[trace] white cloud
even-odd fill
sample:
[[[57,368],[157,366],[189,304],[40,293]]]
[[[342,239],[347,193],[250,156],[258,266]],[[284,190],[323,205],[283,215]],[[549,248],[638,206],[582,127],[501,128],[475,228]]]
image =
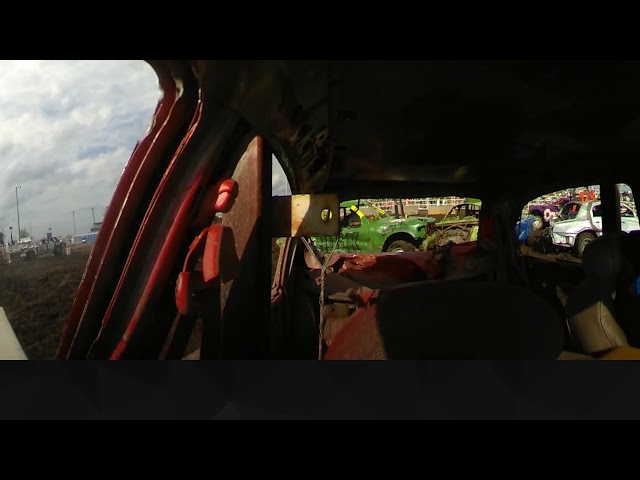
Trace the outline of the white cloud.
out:
[[[19,197],[21,228],[31,228],[35,237],[43,236],[50,226],[56,234],[73,233],[73,210],[76,218],[76,230],[80,233],[88,231],[93,221],[92,206],[96,221],[100,221],[124,167],[137,141],[145,135],[160,95],[157,77],[151,67],[142,61],[35,61],[0,61],[0,224],[7,234],[9,224],[17,230],[17,215],[14,184],[20,184]]]
[[[278,160],[273,155],[272,160],[272,196],[291,194],[290,186],[285,174]]]
[[[73,211],[75,215],[77,233],[88,232],[94,219],[100,221],[131,153],[148,128],[160,94],[157,77],[151,67],[143,61],[0,61],[0,224],[7,236],[10,224],[17,231],[17,216],[14,184],[20,184],[22,188],[18,190],[21,227],[32,230],[34,237],[42,237],[51,227],[55,235],[73,234]],[[290,193],[283,170],[275,157],[273,163],[272,190],[274,195]]]

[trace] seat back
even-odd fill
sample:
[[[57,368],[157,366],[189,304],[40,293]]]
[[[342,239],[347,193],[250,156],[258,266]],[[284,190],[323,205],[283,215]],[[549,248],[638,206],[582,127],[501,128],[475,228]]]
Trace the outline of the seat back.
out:
[[[467,281],[454,281],[439,285],[425,282],[421,282],[378,290],[366,307],[355,314],[335,338],[325,357],[331,359],[555,359],[561,355],[564,341],[562,319],[550,305],[526,288],[491,282]]]
[[[618,289],[616,293],[616,320],[626,335],[629,345],[636,347],[640,347],[640,231],[633,231],[628,233],[628,238],[626,256],[630,263],[631,270],[626,281]]]
[[[585,249],[582,260],[582,266],[586,278],[570,292],[565,307],[566,316],[573,342],[582,352],[590,355],[628,344],[627,336],[616,318],[616,300],[620,300],[617,293],[632,283],[633,275],[633,268],[628,256],[630,251],[629,236],[624,232],[606,233],[595,240]]]

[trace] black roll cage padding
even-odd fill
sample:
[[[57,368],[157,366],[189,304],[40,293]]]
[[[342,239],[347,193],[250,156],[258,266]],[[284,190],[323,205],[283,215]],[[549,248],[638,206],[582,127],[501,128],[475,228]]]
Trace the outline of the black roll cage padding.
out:
[[[619,191],[618,184],[616,183],[607,182],[600,185],[600,195],[602,211],[602,234],[606,233],[617,232],[621,230],[620,194]]]

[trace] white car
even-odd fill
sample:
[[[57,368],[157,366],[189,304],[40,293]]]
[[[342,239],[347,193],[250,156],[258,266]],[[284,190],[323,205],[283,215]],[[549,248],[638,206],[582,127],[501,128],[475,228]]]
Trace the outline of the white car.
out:
[[[598,236],[602,235],[602,225],[601,200],[596,200],[584,203],[573,201],[566,204],[561,208],[557,218],[551,222],[550,234],[554,245],[563,247],[574,248],[580,258],[587,245]],[[636,214],[627,205],[621,205],[621,229],[626,232],[640,229],[640,223]]]

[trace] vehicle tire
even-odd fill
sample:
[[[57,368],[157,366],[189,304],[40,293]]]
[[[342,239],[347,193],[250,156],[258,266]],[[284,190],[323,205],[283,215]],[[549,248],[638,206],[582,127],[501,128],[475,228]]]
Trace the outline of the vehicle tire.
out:
[[[597,237],[591,233],[583,233],[577,236],[575,247],[579,258],[582,258],[585,248]]]
[[[417,248],[412,244],[406,241],[398,240],[392,242],[389,246],[386,251],[389,252],[400,252],[413,251],[417,251]]]
[[[26,256],[25,257],[27,261],[31,261],[35,259],[35,252],[34,252],[30,250],[26,252]]]
[[[545,223],[542,217],[539,213],[536,213],[535,215],[534,213],[535,219],[532,221],[531,226],[534,231],[542,229],[544,227]]]

